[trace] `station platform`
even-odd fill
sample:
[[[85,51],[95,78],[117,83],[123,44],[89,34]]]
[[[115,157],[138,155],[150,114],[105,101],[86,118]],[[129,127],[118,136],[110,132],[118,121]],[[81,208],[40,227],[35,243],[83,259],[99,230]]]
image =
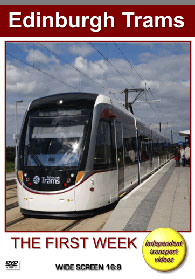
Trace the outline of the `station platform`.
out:
[[[175,160],[172,160],[152,175],[149,178],[120,200],[107,222],[102,229],[102,231],[151,231],[160,227],[169,227],[181,232],[186,231],[190,231],[190,167],[175,167]]]

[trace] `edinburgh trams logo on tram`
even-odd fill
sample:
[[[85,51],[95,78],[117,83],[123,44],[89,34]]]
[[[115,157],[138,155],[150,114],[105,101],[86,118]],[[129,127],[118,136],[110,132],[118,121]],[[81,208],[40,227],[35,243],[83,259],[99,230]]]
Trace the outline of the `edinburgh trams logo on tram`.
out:
[[[39,184],[40,180],[40,177],[39,176],[35,176],[34,178],[33,176],[33,183],[35,184]]]
[[[51,177],[53,176],[41,177],[41,178],[38,176],[34,176],[33,179],[33,183],[35,184],[39,184],[39,183],[41,179],[42,184],[60,184],[60,177]]]

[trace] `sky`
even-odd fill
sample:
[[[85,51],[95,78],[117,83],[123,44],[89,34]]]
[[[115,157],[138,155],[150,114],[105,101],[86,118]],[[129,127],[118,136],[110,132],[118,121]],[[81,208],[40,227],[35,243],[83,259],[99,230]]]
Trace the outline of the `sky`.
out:
[[[153,129],[158,131],[160,121],[162,124],[162,135],[170,138],[172,129],[174,142],[183,141],[184,139],[178,135],[178,131],[190,129],[190,42],[128,42],[122,43],[118,42],[114,43],[110,42],[101,43],[73,42],[75,43],[59,42],[28,42],[24,43],[6,42],[6,146],[12,146],[16,144],[12,137],[16,130],[16,124],[15,113],[16,101],[20,100],[24,103],[18,103],[18,127],[20,129],[24,114],[28,106],[31,101],[40,97],[59,93],[74,92],[81,92],[100,93],[117,100],[122,106],[124,103],[124,94],[122,93],[125,88],[133,89],[137,88],[141,88],[145,89],[144,93],[133,105],[134,114]],[[129,102],[133,102],[138,93],[129,93]]]

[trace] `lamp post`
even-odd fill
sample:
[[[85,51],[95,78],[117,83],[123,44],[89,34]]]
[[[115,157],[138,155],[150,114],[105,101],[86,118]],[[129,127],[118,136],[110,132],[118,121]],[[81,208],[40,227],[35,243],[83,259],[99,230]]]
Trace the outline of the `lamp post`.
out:
[[[15,166],[17,170],[17,160],[18,146],[18,114],[17,109],[18,103],[23,103],[23,100],[18,100],[16,101],[15,114],[16,128],[16,134],[15,138],[16,142],[16,157]]]

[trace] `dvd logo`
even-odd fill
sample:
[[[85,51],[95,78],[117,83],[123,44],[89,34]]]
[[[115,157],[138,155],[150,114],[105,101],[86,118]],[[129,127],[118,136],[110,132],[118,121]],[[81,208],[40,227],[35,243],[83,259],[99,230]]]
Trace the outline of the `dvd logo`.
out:
[[[19,266],[19,261],[6,261],[5,265],[6,269],[14,270],[19,269],[20,269]]]
[[[34,178],[33,176],[33,183],[35,184],[39,184],[40,180],[40,177],[39,176],[35,176]]]

